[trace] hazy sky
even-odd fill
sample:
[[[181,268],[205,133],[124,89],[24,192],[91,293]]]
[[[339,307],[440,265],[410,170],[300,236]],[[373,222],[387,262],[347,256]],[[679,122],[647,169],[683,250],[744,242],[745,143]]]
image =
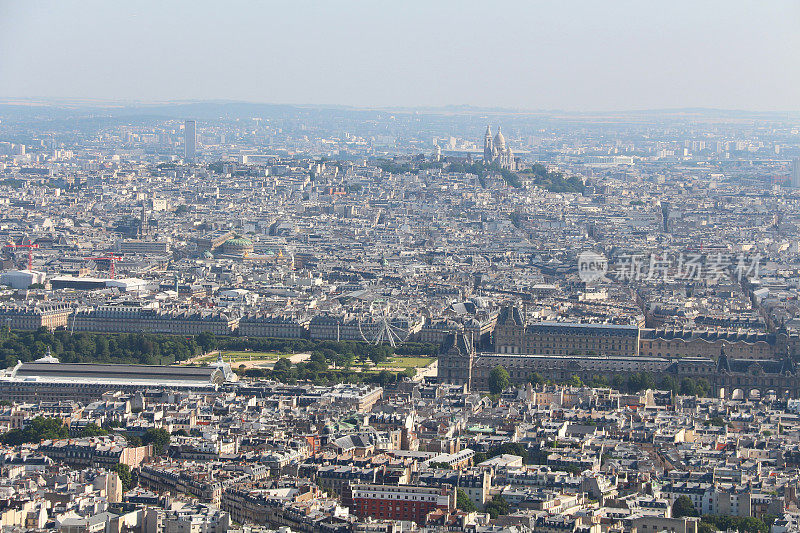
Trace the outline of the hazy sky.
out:
[[[499,2],[384,0],[307,2],[299,0],[270,1],[84,0],[0,0],[0,98],[53,97],[155,101],[223,99],[278,103],[372,106],[433,106],[463,104],[534,109],[613,110],[694,107],[761,110],[800,110],[800,0],[718,1],[692,0],[616,0]]]

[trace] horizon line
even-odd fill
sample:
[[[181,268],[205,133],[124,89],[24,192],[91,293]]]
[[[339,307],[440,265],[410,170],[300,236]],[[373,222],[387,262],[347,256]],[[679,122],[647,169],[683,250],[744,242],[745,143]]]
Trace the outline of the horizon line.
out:
[[[165,100],[153,99],[145,100],[129,98],[46,97],[0,97],[0,105],[13,106],[45,106],[55,107],[62,105],[81,107],[129,108],[134,107],[163,107],[173,105],[259,105],[277,107],[330,109],[344,109],[356,111],[401,111],[405,112],[426,111],[449,111],[486,112],[510,114],[556,114],[593,115],[648,113],[710,113],[717,112],[751,114],[775,115],[800,113],[800,109],[766,110],[701,106],[657,107],[593,110],[576,110],[553,108],[518,108],[499,106],[482,106],[469,104],[419,105],[358,105],[327,103],[322,104],[304,103],[281,103],[250,100],[215,98],[203,99],[175,99]]]

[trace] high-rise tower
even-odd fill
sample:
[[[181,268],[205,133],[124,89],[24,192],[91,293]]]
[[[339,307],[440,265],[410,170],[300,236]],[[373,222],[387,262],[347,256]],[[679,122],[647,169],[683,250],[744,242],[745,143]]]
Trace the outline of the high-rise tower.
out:
[[[194,162],[196,158],[196,121],[192,120],[186,120],[184,127],[184,157],[189,162]]]

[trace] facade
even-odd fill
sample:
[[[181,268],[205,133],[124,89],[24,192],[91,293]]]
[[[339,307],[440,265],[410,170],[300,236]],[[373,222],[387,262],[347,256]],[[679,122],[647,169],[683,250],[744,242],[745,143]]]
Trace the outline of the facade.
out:
[[[429,471],[420,473],[418,477],[418,482],[425,485],[434,486],[451,486],[463,490],[479,510],[482,510],[486,502],[491,499],[489,495],[492,484],[492,475],[488,469],[474,470],[466,470],[459,468],[460,469],[445,471]]]
[[[186,160],[193,163],[196,159],[196,120],[186,120],[184,126],[184,155]]]
[[[730,357],[722,350],[716,359],[708,357],[683,357],[679,358],[653,357],[534,355],[495,353],[476,353],[474,347],[463,334],[449,336],[439,356],[438,379],[441,383],[465,385],[472,390],[487,390],[490,373],[496,367],[500,366],[508,370],[510,382],[518,387],[527,384],[534,373],[540,374],[544,379],[559,382],[577,376],[584,380],[618,375],[625,376],[638,372],[645,372],[655,376],[670,376],[678,380],[689,378],[706,380],[715,392],[726,397],[745,399],[757,395],[764,398],[769,392],[779,397],[800,398],[800,385],[796,366],[789,351],[781,360],[742,359]]]
[[[664,357],[714,357],[723,349],[732,357],[737,358],[767,360],[781,359],[791,342],[793,353],[795,348],[787,332],[783,330],[773,334],[761,333],[731,332],[708,330],[699,331],[667,328],[643,329],[640,336],[640,353],[647,356]]]
[[[124,306],[104,306],[99,308],[77,311],[70,326],[75,331],[122,333],[140,332],[147,333],[159,333],[177,335],[195,335],[206,332],[216,335],[229,335],[234,332],[240,320],[218,311],[206,311],[184,310],[167,311]]]
[[[712,329],[640,328],[635,325],[591,324],[568,322],[545,322],[526,324],[521,310],[515,306],[508,306],[499,313],[493,337],[495,352],[502,354],[621,356],[639,356],[673,358],[694,357],[714,358],[724,349],[731,357],[744,359],[781,360],[789,347],[793,355],[798,353],[798,340],[796,335],[791,335],[782,327],[775,333],[729,331]]]
[[[484,163],[492,165],[498,165],[501,169],[516,170],[517,166],[512,150],[506,146],[505,139],[501,132],[499,127],[496,135],[492,137],[491,127],[487,125],[487,128],[484,139]]]
[[[790,183],[793,188],[800,188],[800,158],[796,157],[792,159],[791,170],[791,176]]]
[[[243,524],[266,524],[277,525],[286,518],[283,514],[284,507],[289,503],[299,503],[312,501],[318,495],[319,489],[315,486],[309,485],[296,488],[263,489],[257,484],[248,484],[241,486],[227,488],[223,493],[221,499],[221,508],[230,514],[234,521]]]
[[[170,243],[165,241],[135,240],[129,239],[118,241],[117,246],[119,252],[125,254],[166,254],[170,252]]]
[[[419,524],[424,524],[427,514],[438,509],[448,513],[456,509],[456,491],[451,487],[436,487],[405,485],[355,484],[351,486],[354,514],[362,518],[369,517],[379,519],[383,519],[413,521]]]
[[[26,289],[34,284],[42,284],[45,282],[46,276],[44,272],[28,270],[13,270],[1,273],[0,276],[0,285],[6,285],[14,289]]]
[[[248,315],[240,319],[238,326],[238,332],[240,336],[251,337],[292,338],[308,338],[308,321],[301,321],[288,317],[270,316]]]
[[[70,307],[62,305],[51,305],[49,306],[8,306],[0,307],[0,327],[13,330],[19,330],[34,331],[44,327],[51,331],[57,328],[67,326],[69,315],[73,312]]]
[[[185,494],[193,496],[204,502],[219,502],[222,494],[222,483],[208,478],[204,479],[176,469],[168,469],[145,465],[139,470],[139,484],[143,487],[159,492],[168,492],[172,494]]]
[[[113,469],[115,465],[122,463],[132,468],[138,467],[143,461],[152,455],[151,446],[128,447],[124,442],[115,442],[106,437],[96,437],[86,439],[46,441],[40,445],[38,451],[44,455],[55,461],[62,462],[76,468],[84,468],[88,467]]]
[[[519,308],[512,306],[503,309],[498,317],[494,335],[495,350],[499,353],[506,354],[578,355],[635,356],[639,355],[639,326],[602,324],[588,324],[569,322],[546,322],[526,324]]]
[[[309,335],[312,340],[324,340],[343,341],[352,340],[359,341],[363,340],[358,321],[354,319],[348,319],[339,316],[324,314],[318,314],[311,319],[309,323]]]

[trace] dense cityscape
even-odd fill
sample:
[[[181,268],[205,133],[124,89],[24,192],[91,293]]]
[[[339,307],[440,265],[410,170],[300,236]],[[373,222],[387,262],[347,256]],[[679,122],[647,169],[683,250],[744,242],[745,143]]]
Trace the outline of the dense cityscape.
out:
[[[215,104],[114,109],[6,104],[0,109],[2,286],[0,355],[6,368],[0,376],[3,528],[47,531],[319,531],[630,532],[789,531],[797,529],[800,451],[799,312],[800,127],[792,117],[704,111],[671,114],[527,115],[459,108],[417,113]]]
[[[0,533],[800,533],[800,84],[800,1],[745,0],[432,2],[188,0],[0,0]]]

